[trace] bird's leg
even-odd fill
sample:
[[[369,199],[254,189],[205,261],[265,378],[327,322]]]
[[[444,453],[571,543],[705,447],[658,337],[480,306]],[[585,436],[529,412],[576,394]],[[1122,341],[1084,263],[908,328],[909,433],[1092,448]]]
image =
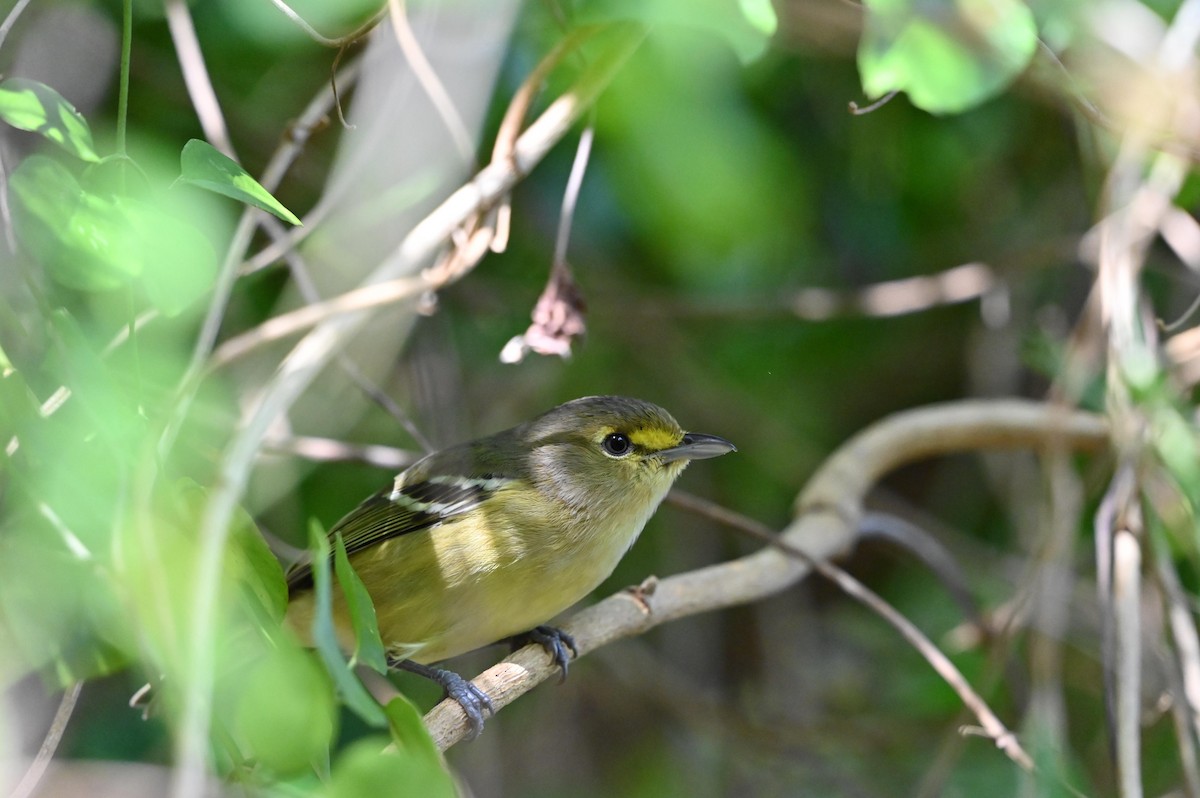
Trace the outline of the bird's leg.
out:
[[[559,667],[561,671],[560,683],[566,679],[569,660],[568,649],[572,656],[579,656],[575,641],[571,635],[560,629],[546,625],[540,625],[526,633],[509,638],[509,642],[514,650],[528,644],[533,643],[541,645]]]
[[[470,681],[451,671],[422,664],[406,659],[399,659],[388,657],[388,667],[407,671],[431,680],[441,686],[446,692],[447,696],[459,704],[467,717],[471,730],[468,739],[475,739],[483,729],[485,714],[495,714],[495,708],[491,698],[482,690]]]

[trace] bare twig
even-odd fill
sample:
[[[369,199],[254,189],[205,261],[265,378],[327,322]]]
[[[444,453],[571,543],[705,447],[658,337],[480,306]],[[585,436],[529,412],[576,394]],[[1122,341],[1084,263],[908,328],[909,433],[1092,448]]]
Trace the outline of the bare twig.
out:
[[[411,418],[378,386],[373,383],[346,352],[339,352],[335,358],[337,365],[364,394],[395,419],[417,444],[427,452],[432,451],[433,447]],[[295,249],[285,250],[284,257],[291,272],[293,281],[304,301],[312,304],[320,301],[320,296],[304,260]],[[276,241],[287,235],[282,224],[272,217],[263,218],[263,227]]]
[[[377,10],[367,21],[349,33],[339,37],[326,37],[317,31],[293,9],[282,0],[270,0],[276,7],[295,24],[299,27],[315,42],[323,46],[331,48],[342,48],[357,41],[373,29],[383,18],[387,12],[386,5]]]
[[[268,437],[264,442],[263,452],[295,455],[309,460],[326,462],[337,461],[355,461],[390,470],[400,470],[414,463],[422,455],[410,451],[374,444],[363,445],[325,438],[306,436]]]
[[[1169,555],[1161,551],[1155,551],[1155,573],[1167,609],[1175,668],[1166,668],[1175,675],[1173,689],[1177,696],[1171,707],[1176,720],[1181,762],[1191,796],[1200,795],[1200,758],[1197,754],[1197,746],[1200,739],[1200,642],[1189,603]]]
[[[861,106],[855,101],[848,102],[848,109],[851,114],[857,116],[866,115],[878,110],[896,97],[900,91],[892,90],[866,106]]]
[[[590,123],[582,131],[563,197],[558,228],[556,235],[553,264],[555,268],[566,267],[566,256],[571,233],[576,205],[588,164],[594,136],[594,124]]]
[[[1117,765],[1120,793],[1123,798],[1142,798],[1140,757],[1141,753],[1140,718],[1141,684],[1141,548],[1130,526],[1123,525],[1117,532],[1114,542],[1113,581],[1114,624],[1116,656],[1116,725]]]
[[[230,158],[238,160],[216,94],[209,77],[190,12],[184,0],[163,0],[169,29],[188,92],[208,142]]]
[[[1056,440],[1071,449],[1097,449],[1105,446],[1109,430],[1101,417],[1021,400],[964,401],[904,412],[877,423],[849,441],[824,463],[797,499],[794,520],[777,539],[819,561],[853,547],[864,496],[883,474],[907,462],[954,451],[1045,446]],[[791,587],[812,572],[809,565],[770,547],[753,555],[659,580],[654,592],[643,597],[648,613],[624,591],[576,614],[562,626],[575,637],[580,656],[617,639],[641,633],[655,626],[682,617],[757,600]],[[559,671],[540,647],[524,647],[473,680],[501,708]],[[455,702],[442,702],[425,716],[426,726],[441,749],[462,740],[468,730],[464,713]],[[1012,756],[1019,757],[1015,739],[996,727],[994,739]]]
[[[582,133],[564,194],[550,276],[547,284],[536,304],[532,316],[533,322],[524,333],[510,339],[499,355],[502,363],[519,363],[530,350],[543,355],[556,355],[565,358],[570,356],[573,342],[584,335],[586,328],[584,317],[585,303],[566,258],[576,203],[589,158],[594,132],[590,123]]]
[[[814,559],[797,547],[779,539],[769,527],[699,497],[689,497],[683,503],[677,495],[674,503],[705,515],[733,527],[805,564],[835,584],[845,593],[866,606],[890,624],[905,638],[956,693],[965,706],[974,714],[993,741],[1025,770],[1033,770],[1033,762],[1014,737],[946,655],[901,613],[868,587],[840,568],[826,561]]]
[[[32,0],[18,0],[0,25],[0,47],[2,47],[7,36],[19,18],[31,1]]]
[[[438,286],[422,276],[395,279],[384,283],[359,287],[327,300],[312,303],[271,318],[242,334],[225,341],[213,354],[210,368],[219,368],[268,343],[280,340],[321,324],[358,312],[417,298]]]
[[[8,798],[27,798],[33,793],[50,763],[53,757],[75,707],[83,685],[82,681],[76,683],[64,692],[58,708],[40,748],[25,774],[10,794]]]
[[[186,373],[180,381],[179,397],[172,420],[159,443],[159,453],[165,453],[173,446],[176,433],[190,409],[195,393],[208,366],[207,361],[217,337],[238,273],[238,267],[252,238],[257,221],[264,212],[248,206],[243,212],[233,234],[217,279],[205,318],[195,343]],[[298,121],[287,131],[281,144],[268,163],[259,182],[269,192],[274,191],[306,145],[311,131],[321,123],[332,101],[333,91],[327,86],[311,100]],[[347,81],[357,80],[360,61],[356,59],[343,69]]]
[[[475,163],[473,140],[461,116],[425,54],[409,22],[405,0],[388,0],[391,21],[397,42],[415,77],[426,93],[446,127],[464,163],[469,164]]]
[[[971,262],[958,265],[936,273],[871,284],[857,289],[805,288],[789,293],[738,299],[720,298],[707,303],[690,301],[684,307],[657,300],[639,307],[645,312],[660,316],[666,310],[677,315],[708,317],[738,316],[757,317],[789,314],[804,320],[822,321],[837,317],[856,316],[885,318],[921,312],[937,307],[962,303],[980,299],[999,289],[1003,285],[991,267],[982,263]]]
[[[859,527],[859,536],[861,540],[874,538],[890,542],[909,552],[936,576],[954,600],[965,617],[976,625],[982,634],[988,634],[987,620],[982,617],[979,604],[972,594],[966,575],[958,563],[942,543],[930,533],[918,525],[898,516],[880,512],[868,512],[863,514]]]

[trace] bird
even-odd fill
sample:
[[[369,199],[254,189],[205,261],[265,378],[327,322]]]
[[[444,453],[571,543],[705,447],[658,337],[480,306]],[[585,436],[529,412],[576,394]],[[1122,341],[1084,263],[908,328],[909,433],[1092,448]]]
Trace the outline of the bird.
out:
[[[395,476],[391,484],[364,500],[329,529],[330,540],[340,535],[350,562],[371,596],[389,667],[419,674],[438,683],[464,710],[474,738],[483,729],[484,715],[495,711],[489,695],[461,676],[433,664],[502,640],[541,643],[566,676],[569,651],[577,654],[573,638],[547,622],[586,596],[613,572],[688,463],[737,451],[733,444],[719,436],[684,431],[667,411],[650,402],[622,396],[590,396],[566,402],[516,427],[429,454]],[[311,561],[301,561],[287,571],[289,595],[286,623],[304,639],[312,626],[315,607]],[[332,600],[333,621],[341,646],[353,649],[353,632],[344,597],[335,587]]]

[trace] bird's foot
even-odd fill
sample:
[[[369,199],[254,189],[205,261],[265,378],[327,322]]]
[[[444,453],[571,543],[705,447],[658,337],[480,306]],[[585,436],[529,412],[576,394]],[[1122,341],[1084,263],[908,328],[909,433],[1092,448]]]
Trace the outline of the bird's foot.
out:
[[[569,634],[558,628],[545,625],[541,625],[526,633],[509,638],[514,650],[526,644],[533,643],[541,645],[559,667],[561,672],[560,682],[565,681],[567,675],[569,661],[572,656],[578,657],[578,652],[574,638]]]
[[[485,692],[470,681],[451,671],[406,660],[388,660],[391,667],[417,674],[438,684],[446,691],[447,697],[457,702],[464,711],[471,729],[467,739],[473,739],[479,735],[483,728],[485,715],[495,713],[495,708],[491,699]]]

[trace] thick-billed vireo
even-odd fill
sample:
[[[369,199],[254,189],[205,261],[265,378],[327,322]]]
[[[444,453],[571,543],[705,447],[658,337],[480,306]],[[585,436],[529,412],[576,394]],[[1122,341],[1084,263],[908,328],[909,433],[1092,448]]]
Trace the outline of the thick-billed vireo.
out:
[[[350,560],[371,595],[390,666],[418,673],[439,683],[462,706],[476,735],[492,705],[487,695],[457,674],[427,665],[508,638],[520,637],[543,645],[566,673],[571,636],[543,624],[585,596],[610,574],[690,460],[717,457],[736,448],[718,436],[684,432],[670,414],[654,404],[626,397],[602,396],[571,400],[518,427],[430,454],[396,476],[392,484],[366,500],[331,528],[330,537],[341,533]],[[311,567],[303,562],[290,569],[288,624],[305,637],[311,627],[314,608]],[[353,632],[342,595],[334,590],[334,621],[345,646],[353,645]]]

